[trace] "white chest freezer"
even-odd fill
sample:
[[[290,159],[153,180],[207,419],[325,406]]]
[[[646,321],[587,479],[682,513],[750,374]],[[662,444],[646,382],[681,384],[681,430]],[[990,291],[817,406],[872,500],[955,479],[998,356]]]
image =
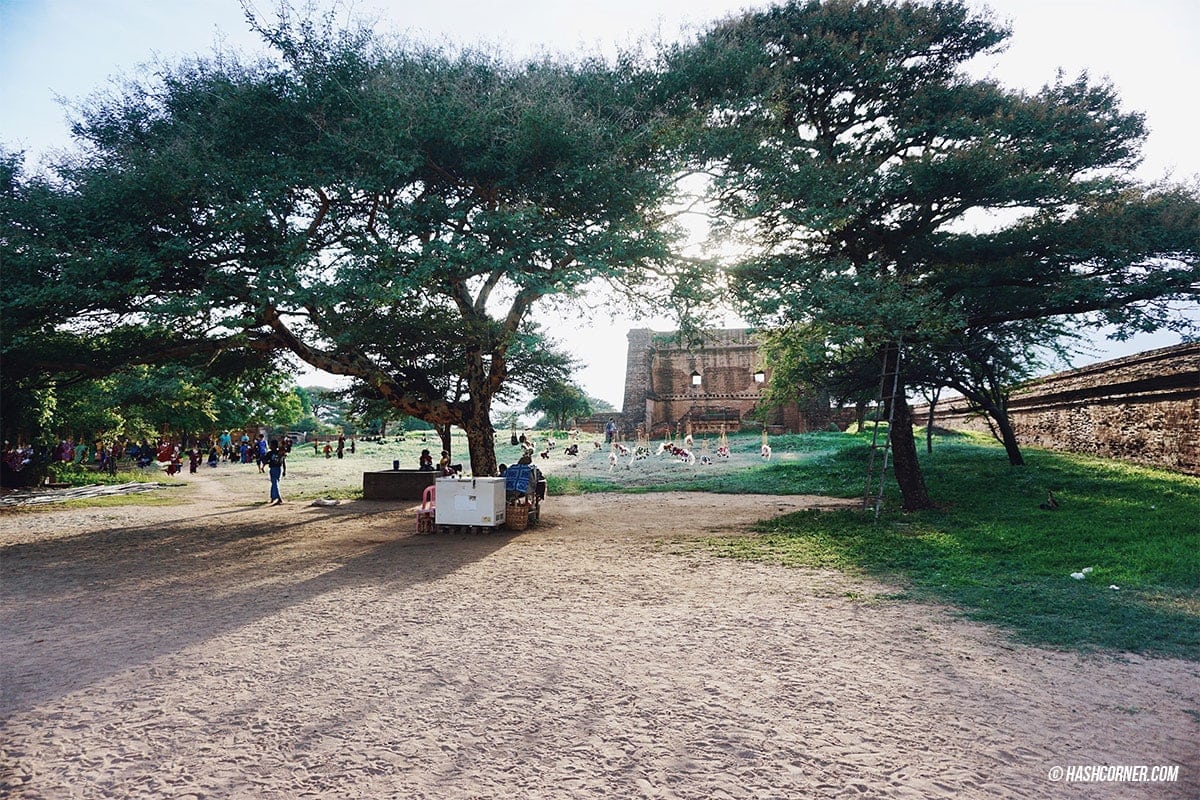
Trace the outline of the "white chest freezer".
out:
[[[435,516],[435,525],[451,525],[489,527],[501,526],[505,521],[506,499],[504,477],[457,478],[449,477],[436,479]]]

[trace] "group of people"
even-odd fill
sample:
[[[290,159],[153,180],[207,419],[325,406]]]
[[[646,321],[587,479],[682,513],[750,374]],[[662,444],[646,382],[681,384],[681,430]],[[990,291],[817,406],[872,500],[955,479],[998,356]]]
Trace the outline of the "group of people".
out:
[[[499,467],[499,475],[506,479],[506,494],[509,502],[535,492],[538,500],[544,499],[545,485],[544,476],[538,468],[533,465],[531,455],[526,453],[512,467],[501,463]],[[442,477],[450,477],[461,471],[461,465],[451,465],[449,451],[441,450],[441,459],[435,468],[430,450],[422,449],[419,458],[419,471],[437,471]]]
[[[94,463],[102,471],[115,472],[118,460],[127,459],[138,466],[145,467],[157,462],[166,464],[167,475],[174,475],[182,471],[185,454],[191,473],[197,473],[207,451],[209,467],[216,467],[222,460],[232,463],[257,463],[260,473],[268,474],[271,482],[270,496],[271,506],[283,503],[279,488],[279,480],[286,475],[286,458],[292,447],[291,439],[267,441],[265,435],[260,433],[252,441],[246,433],[237,442],[227,430],[212,440],[207,438],[197,441],[184,452],[182,445],[168,440],[134,442],[123,439],[106,442],[98,441],[91,445],[68,438],[61,439],[57,444],[29,445],[14,445],[6,440],[0,459],[3,465],[4,485],[25,485],[14,478],[33,463],[64,462],[80,465]]]
[[[347,447],[346,437],[343,435],[339,435],[336,441],[336,456],[339,460],[343,458]],[[335,451],[333,446],[327,439],[324,444],[323,451],[325,458],[332,458]],[[322,453],[321,444],[318,439],[313,439],[314,455],[319,455]],[[349,452],[353,455],[356,451],[356,442],[354,438],[351,438],[349,444]]]
[[[449,452],[443,449],[436,470],[444,477],[451,476],[461,471],[461,465],[452,465]],[[428,449],[422,449],[419,459],[418,469],[421,471],[435,471],[432,455]]]
[[[11,470],[18,471],[32,463],[70,463],[76,466],[93,465],[101,471],[115,473],[119,462],[126,460],[139,467],[146,467],[156,461],[170,462],[178,456],[179,447],[167,441],[159,440],[152,444],[146,440],[139,442],[122,437],[109,442],[97,440],[90,444],[73,438],[63,438],[55,445],[30,445],[14,446],[5,441],[3,457],[5,465]]]
[[[223,460],[229,463],[256,464],[260,473],[264,473],[266,468],[269,448],[265,435],[260,433],[252,440],[244,433],[240,442],[233,442],[228,432],[219,436],[217,442],[209,444],[207,448],[207,462],[210,467],[215,467]],[[190,464],[190,472],[195,473],[204,457],[204,445],[189,450]],[[290,452],[292,445],[291,439],[285,438],[281,442],[275,441],[285,453]]]

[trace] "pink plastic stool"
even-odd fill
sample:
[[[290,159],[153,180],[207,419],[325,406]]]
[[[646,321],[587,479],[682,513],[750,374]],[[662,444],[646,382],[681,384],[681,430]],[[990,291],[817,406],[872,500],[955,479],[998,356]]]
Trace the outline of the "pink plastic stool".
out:
[[[421,505],[417,512],[417,534],[429,534],[434,533],[436,504],[435,500],[436,496],[435,486],[429,486],[424,489]]]

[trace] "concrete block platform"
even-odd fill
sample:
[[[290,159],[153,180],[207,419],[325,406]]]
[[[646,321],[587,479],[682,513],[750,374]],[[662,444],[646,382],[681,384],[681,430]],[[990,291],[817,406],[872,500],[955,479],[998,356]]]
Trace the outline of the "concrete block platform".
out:
[[[363,500],[386,500],[420,502],[425,488],[434,485],[438,471],[402,470],[364,471],[363,478]]]

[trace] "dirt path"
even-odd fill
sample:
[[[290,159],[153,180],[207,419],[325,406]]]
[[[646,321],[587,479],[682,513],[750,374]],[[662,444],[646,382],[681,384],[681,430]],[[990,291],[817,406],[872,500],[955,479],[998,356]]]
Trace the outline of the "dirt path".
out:
[[[187,505],[0,513],[0,704],[1,792],[13,797],[404,798],[1193,797],[1200,793],[1200,665],[1182,661],[1078,656],[1013,645],[995,631],[956,619],[948,610],[886,600],[890,587],[833,573],[739,563],[710,557],[687,543],[694,536],[742,532],[751,521],[829,499],[663,494],[550,498],[542,525],[521,534],[416,537],[409,509],[360,501],[326,509],[294,504],[265,508],[265,485],[250,479],[243,489],[203,474],[183,490]],[[1182,765],[1177,783],[1051,783],[1050,768],[1083,764]]]

